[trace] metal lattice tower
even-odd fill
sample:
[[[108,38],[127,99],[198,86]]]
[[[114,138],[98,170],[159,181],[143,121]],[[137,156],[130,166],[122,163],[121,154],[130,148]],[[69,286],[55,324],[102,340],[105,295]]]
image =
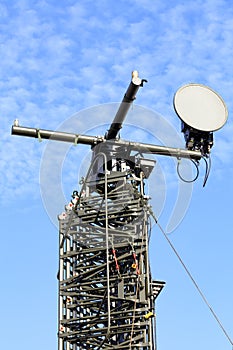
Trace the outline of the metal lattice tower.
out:
[[[75,191],[73,200],[67,207],[66,211],[60,215],[60,260],[59,283],[59,350],[82,349],[135,349],[152,350],[156,349],[154,330],[154,301],[165,283],[153,281],[151,277],[148,254],[148,245],[150,226],[148,208],[148,198],[144,193],[144,180],[153,168],[153,161],[131,156],[130,162],[121,158],[117,148],[112,149],[111,143],[97,151],[81,191],[79,195]],[[109,150],[111,150],[111,158],[109,158]]]
[[[139,89],[145,81],[139,78],[137,72],[133,72],[132,79],[110,127],[105,136],[93,136],[23,127],[16,120],[12,128],[12,134],[16,135],[55,140],[77,144],[91,145],[93,155],[90,167],[79,193],[74,190],[71,201],[66,207],[65,212],[59,215],[59,283],[58,350],[107,349],[156,350],[155,323],[155,315],[154,308],[155,300],[164,286],[164,282],[156,281],[152,279],[148,254],[150,231],[150,216],[151,210],[148,197],[144,190],[145,184],[155,164],[153,160],[144,158],[144,154],[154,154],[172,157],[192,159],[197,168],[202,157],[207,165],[204,186],[209,174],[208,163],[210,150],[213,145],[213,132],[222,127],[227,119],[227,110],[223,100],[212,90],[200,84],[188,84],[177,91],[174,101],[175,110],[182,121],[182,131],[185,137],[186,149],[182,149],[158,145],[121,140],[118,135],[126,115]]]

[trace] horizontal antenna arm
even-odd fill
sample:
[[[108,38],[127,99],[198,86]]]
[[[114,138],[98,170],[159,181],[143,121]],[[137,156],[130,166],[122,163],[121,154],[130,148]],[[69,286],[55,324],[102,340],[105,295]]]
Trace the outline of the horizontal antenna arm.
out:
[[[130,83],[122,101],[117,112],[111,125],[105,136],[106,140],[114,139],[116,138],[118,133],[122,127],[122,124],[132,103],[136,98],[136,94],[139,89],[140,86],[143,86],[143,82],[147,82],[146,81],[145,79],[141,80],[138,76],[138,72],[135,70],[132,74],[132,79]]]
[[[123,146],[132,150],[139,151],[141,151],[141,153],[148,153],[160,155],[169,156],[179,158],[189,158],[193,159],[198,160],[202,158],[202,153],[199,151],[193,151],[185,149],[176,148],[157,145],[143,143],[127,141],[123,140],[116,140],[115,144]]]
[[[47,139],[59,141],[67,142],[75,144],[84,144],[94,146],[107,140],[102,136],[93,136],[76,134],[65,132],[60,132],[41,129],[25,127],[17,126],[13,125],[12,128],[12,135],[32,137],[40,139]],[[143,143],[129,141],[123,140],[110,140],[107,142],[120,146],[124,147],[131,150],[140,151],[143,153],[150,153],[159,155],[170,156],[180,158],[190,158],[198,160],[201,159],[202,155],[200,151],[193,151],[189,150],[163,146]]]
[[[62,132],[46,130],[41,129],[24,127],[18,126],[12,126],[12,135],[24,136],[38,138],[39,140],[42,139],[47,139],[66,142],[77,144],[84,144],[93,146],[103,141],[104,138],[102,137],[75,134],[66,132]]]

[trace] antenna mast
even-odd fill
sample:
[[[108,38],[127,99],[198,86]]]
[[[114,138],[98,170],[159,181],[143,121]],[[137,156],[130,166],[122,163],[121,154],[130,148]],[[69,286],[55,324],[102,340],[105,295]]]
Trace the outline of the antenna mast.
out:
[[[91,146],[93,152],[90,167],[79,191],[74,191],[70,202],[59,216],[59,269],[58,278],[59,282],[58,295],[59,304],[58,327],[58,350],[109,349],[127,349],[153,350],[157,349],[155,338],[155,301],[164,286],[165,282],[152,280],[148,251],[150,232],[150,209],[149,198],[145,191],[145,184],[155,165],[155,161],[145,158],[143,154],[150,153],[183,158],[190,158],[197,163],[203,157],[208,157],[213,143],[212,132],[224,125],[227,117],[225,106],[212,90],[195,85],[196,100],[191,109],[204,100],[199,96],[204,92],[205,97],[211,99],[222,113],[219,120],[218,115],[214,115],[215,120],[208,119],[207,127],[203,128],[203,118],[189,121],[187,109],[186,96],[193,96],[193,86],[186,88],[184,99],[183,90],[178,90],[174,104],[177,113],[182,120],[186,143],[186,149],[182,149],[135,142],[119,139],[119,132],[128,111],[139,89],[146,80],[141,80],[135,70],[132,75],[132,79],[116,114],[105,136],[91,136],[24,127],[19,126],[17,121],[12,128],[12,134],[43,139],[57,140],[76,144],[81,143]]]

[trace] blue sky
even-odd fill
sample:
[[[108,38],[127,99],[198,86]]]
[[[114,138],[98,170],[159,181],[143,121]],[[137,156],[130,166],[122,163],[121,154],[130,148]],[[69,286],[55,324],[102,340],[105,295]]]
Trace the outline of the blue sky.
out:
[[[222,96],[228,106],[229,118],[224,128],[215,133],[215,144],[212,150],[212,169],[206,188],[202,188],[204,170],[202,166],[200,177],[193,185],[185,188],[184,201],[190,201],[186,214],[181,222],[169,236],[231,338],[233,338],[232,319],[233,306],[232,253],[233,242],[232,227],[233,168],[232,164],[233,146],[232,136],[233,46],[233,3],[228,0],[177,1],[147,0],[57,1],[35,0],[5,1],[0,2],[0,39],[1,45],[0,114],[1,126],[0,143],[1,239],[2,249],[0,260],[2,281],[0,293],[2,304],[0,327],[1,347],[10,349],[57,349],[57,294],[58,238],[57,229],[48,215],[50,208],[44,206],[40,191],[44,184],[43,173],[48,143],[9,135],[14,118],[19,118],[20,125],[48,129],[69,128],[77,125],[75,132],[88,132],[95,135],[105,129],[106,115],[93,116],[93,107],[105,104],[104,111],[109,110],[106,104],[120,102],[128,85],[132,70],[137,69],[141,78],[148,78],[148,83],[138,92],[136,104],[155,112],[151,119],[140,118],[136,128],[126,126],[123,136],[144,141],[145,137],[161,140],[161,131],[156,128],[158,114],[171,126],[167,129],[180,131],[180,123],[173,109],[173,95],[180,86],[192,82],[208,85]],[[231,345],[202,300],[157,227],[153,228],[150,253],[152,270],[155,278],[164,280],[168,283],[157,301],[157,335],[158,349],[231,349]],[[161,211],[161,225],[166,228],[177,198],[183,189],[178,181],[173,161],[158,157],[158,178],[162,179],[162,191],[157,183],[158,192],[154,191],[153,180],[149,185],[153,193],[153,203],[155,210]],[[64,194],[54,192],[51,196],[51,204],[57,201],[61,211],[66,202],[62,203],[61,198],[67,201],[88,161],[89,148],[78,146],[69,150],[62,169],[62,186]],[[136,106],[128,115],[127,122],[134,126],[138,110]],[[162,142],[173,147],[172,131]],[[55,169],[51,167],[45,179],[53,179]]]

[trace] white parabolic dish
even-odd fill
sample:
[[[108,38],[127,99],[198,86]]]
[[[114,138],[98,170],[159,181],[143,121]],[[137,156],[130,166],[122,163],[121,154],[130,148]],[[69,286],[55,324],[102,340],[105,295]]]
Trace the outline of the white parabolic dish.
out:
[[[210,88],[204,85],[192,83],[179,88],[174,97],[174,107],[177,114],[183,122],[192,127],[198,130],[205,131],[215,131],[221,128],[225,124],[227,120],[228,114],[227,108],[222,98],[214,91]]]

